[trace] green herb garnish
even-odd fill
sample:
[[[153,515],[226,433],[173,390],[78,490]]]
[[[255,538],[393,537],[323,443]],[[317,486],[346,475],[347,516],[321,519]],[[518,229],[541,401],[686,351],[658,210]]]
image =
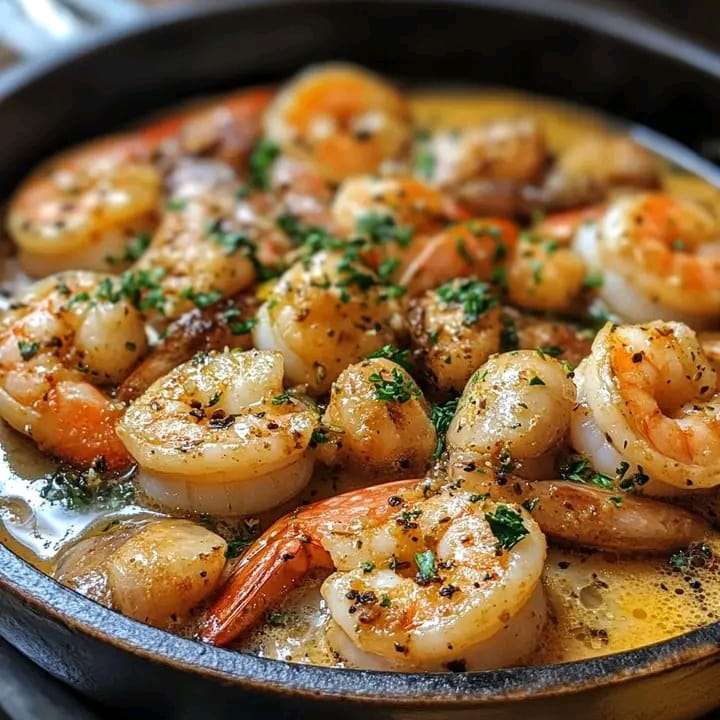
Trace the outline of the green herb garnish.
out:
[[[446,304],[458,304],[462,306],[463,312],[463,321],[465,325],[472,325],[488,310],[499,304],[497,298],[492,294],[490,286],[486,283],[476,280],[468,280],[452,281],[437,288],[436,293],[440,300]]]
[[[485,513],[485,517],[491,529],[497,540],[498,549],[508,550],[515,546],[529,532],[524,525],[522,517],[520,514],[507,505],[500,504],[496,506],[495,512]]]

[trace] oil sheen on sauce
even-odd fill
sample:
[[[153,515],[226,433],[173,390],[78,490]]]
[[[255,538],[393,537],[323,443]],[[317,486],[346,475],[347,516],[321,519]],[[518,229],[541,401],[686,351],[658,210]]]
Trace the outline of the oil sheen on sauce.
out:
[[[529,663],[557,663],[617,652],[663,640],[717,620],[720,609],[720,572],[704,566],[687,571],[672,568],[666,558],[624,558],[604,553],[550,548],[543,582],[552,612],[543,641]],[[54,463],[38,454],[31,442],[0,423],[0,542],[43,571],[52,574],[60,554],[84,537],[96,535],[124,520],[141,520],[156,511],[138,504],[106,509],[91,508],[71,509],[43,497],[42,490]],[[560,150],[588,133],[606,133],[609,125],[599,114],[509,91],[442,91],[426,90],[412,94],[412,107],[420,127],[460,127],[496,118],[532,115],[543,123],[551,149]],[[277,610],[269,614],[265,625],[238,644],[237,648],[272,658],[324,665],[341,664],[328,647],[323,634],[328,615],[318,592],[323,576],[311,578],[291,594]],[[669,164],[663,182],[669,191],[700,199],[720,217],[720,192],[708,183]],[[361,484],[352,478],[318,473],[299,501],[306,502],[348,490]],[[6,246],[2,258],[2,287],[13,293],[26,282]],[[260,519],[261,526],[297,505],[297,500]]]

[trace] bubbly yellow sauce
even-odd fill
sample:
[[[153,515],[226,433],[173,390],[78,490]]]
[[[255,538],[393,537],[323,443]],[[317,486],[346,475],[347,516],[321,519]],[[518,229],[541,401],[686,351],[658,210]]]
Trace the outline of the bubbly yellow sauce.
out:
[[[720,609],[720,571],[713,566],[694,569],[690,575],[671,568],[665,558],[623,558],[603,553],[550,548],[544,580],[551,613],[542,644],[528,662],[555,663],[608,654],[660,641],[717,620]],[[84,509],[75,511],[43,498],[41,492],[53,463],[39,454],[30,441],[0,423],[0,541],[41,570],[52,574],[61,553],[82,538],[102,531],[115,520],[143,517],[153,511],[136,504],[113,510]],[[559,151],[589,133],[605,133],[617,128],[597,114],[573,106],[506,91],[426,91],[412,93],[411,104],[419,127],[460,127],[496,118],[531,115],[543,123],[551,150]],[[268,657],[324,665],[342,664],[328,648],[324,632],[328,614],[318,592],[323,577],[315,577],[291,594],[266,623],[237,647]],[[720,190],[668,163],[664,177],[665,188],[700,200],[720,215]],[[317,474],[299,500],[306,503],[359,486],[361,481],[324,472]],[[1,287],[13,292],[26,282],[4,246]],[[297,505],[297,499],[259,519],[262,526]]]

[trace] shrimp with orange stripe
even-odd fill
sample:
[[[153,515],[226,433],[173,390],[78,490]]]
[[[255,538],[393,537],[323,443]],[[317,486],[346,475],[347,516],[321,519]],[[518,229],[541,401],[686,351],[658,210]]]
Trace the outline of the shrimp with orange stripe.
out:
[[[115,425],[124,410],[123,404],[112,401],[101,388],[121,382],[145,352],[147,344],[143,317],[127,298],[112,295],[110,277],[79,271],[51,276],[35,284],[17,298],[13,308],[4,316],[0,330],[0,416],[18,431],[32,437],[41,449],[85,468],[101,458],[105,466],[114,469],[131,464],[132,460],[115,433]]]

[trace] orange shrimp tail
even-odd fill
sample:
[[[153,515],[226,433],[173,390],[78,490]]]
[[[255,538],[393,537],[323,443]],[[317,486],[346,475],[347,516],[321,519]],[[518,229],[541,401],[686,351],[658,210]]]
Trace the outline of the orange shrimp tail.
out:
[[[108,470],[122,469],[132,464],[133,460],[115,433],[115,426],[121,414],[121,410],[113,408],[101,392],[89,385],[62,381],[48,392],[45,406],[41,412],[43,420],[33,434],[41,448],[79,467],[89,467],[102,458]]]
[[[397,512],[397,508],[387,502],[391,496],[416,486],[419,480],[414,479],[393,482],[353,491],[317,502],[278,520],[256,540],[239,562],[205,617],[200,629],[200,637],[203,641],[218,645],[226,645],[255,626],[269,609],[276,605],[314,569],[332,570],[334,566],[330,555],[322,544],[322,539],[339,526],[364,518],[379,522]]]
[[[211,608],[199,635],[203,641],[222,646],[227,644],[250,629],[259,622],[264,614],[292,589],[297,586],[312,569],[319,568],[332,569],[333,565],[329,555],[320,545],[306,539],[301,533],[289,538],[283,537],[262,547],[260,551],[245,556],[225,587],[221,596]]]

